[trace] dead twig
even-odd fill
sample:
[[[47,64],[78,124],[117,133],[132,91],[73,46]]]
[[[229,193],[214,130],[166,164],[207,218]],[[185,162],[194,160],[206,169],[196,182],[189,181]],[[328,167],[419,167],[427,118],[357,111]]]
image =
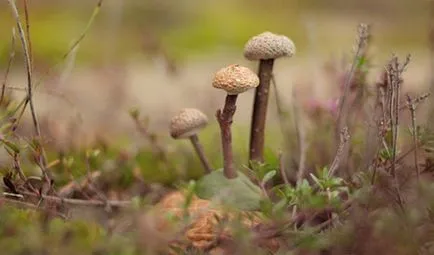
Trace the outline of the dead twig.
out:
[[[108,201],[108,199],[106,195],[97,188],[94,184],[90,167],[89,158],[89,154],[88,156],[86,152],[85,160],[86,164],[86,172],[87,170],[86,176],[86,180],[87,178],[89,188],[95,192],[99,199],[105,203],[105,208],[108,213],[112,212],[112,209]]]
[[[339,166],[344,149],[348,142],[350,138],[350,136],[348,132],[348,128],[346,127],[345,127],[341,130],[340,137],[340,142],[334,159],[329,169],[328,174],[329,177],[333,176],[335,172],[339,167]]]
[[[340,133],[344,126],[348,126],[347,121],[348,107],[346,102],[349,95],[351,82],[356,71],[357,70],[358,64],[361,59],[366,53],[367,48],[369,39],[369,26],[363,23],[358,25],[358,30],[355,55],[350,70],[347,75],[344,85],[344,92],[341,96],[339,103],[339,107],[337,121],[337,126],[336,134]]]
[[[400,95],[401,86],[403,82],[402,75],[410,61],[410,55],[408,55],[404,63],[400,65],[397,57],[393,56],[391,60],[386,67],[387,77],[389,86],[388,87],[388,102],[387,106],[389,107],[390,124],[392,133],[392,165],[390,173],[394,180],[398,204],[404,212],[403,202],[398,181],[396,174],[396,159],[399,121]]]
[[[407,96],[407,105],[409,109],[411,115],[412,133],[414,148],[415,148],[414,153],[414,161],[416,169],[417,180],[419,183],[420,179],[420,170],[418,161],[418,129],[416,125],[416,105],[412,99],[408,94]]]
[[[76,205],[87,206],[91,206],[102,207],[107,206],[108,203],[111,207],[127,207],[131,205],[131,201],[125,201],[111,200],[107,201],[107,205],[105,202],[97,200],[87,200],[77,199],[63,198],[55,196],[46,195],[42,195],[42,198],[45,200],[62,204]],[[29,192],[22,192],[21,196],[22,195],[25,197],[35,197],[39,198],[39,195]],[[2,192],[4,196],[6,196],[11,193]]]
[[[33,123],[38,141],[41,139],[41,133],[39,124],[33,102],[33,97],[32,90],[33,92],[32,75],[31,58],[28,45],[22,24],[20,20],[19,14],[14,0],[8,0],[12,10],[13,15],[17,24],[19,37],[21,41],[24,53],[24,57],[27,76],[27,90],[28,88],[27,94],[26,101],[24,105],[25,110],[27,103],[29,104],[33,122]],[[45,151],[41,145],[41,156],[39,157],[41,169],[46,183],[51,183],[52,177],[50,171],[46,169],[46,162]]]

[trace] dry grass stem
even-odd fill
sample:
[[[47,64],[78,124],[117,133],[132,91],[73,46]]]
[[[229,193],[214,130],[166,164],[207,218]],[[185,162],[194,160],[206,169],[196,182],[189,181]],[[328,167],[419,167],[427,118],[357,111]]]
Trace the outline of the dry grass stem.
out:
[[[5,73],[2,85],[2,87],[0,99],[0,104],[1,106],[4,100],[5,94],[8,78],[13,61],[15,57],[15,43],[16,37],[15,28],[13,28],[12,31],[11,41],[10,45],[11,45],[8,62],[7,64]]]
[[[366,55],[366,52],[369,40],[370,33],[369,30],[369,26],[366,24],[360,24],[358,28],[357,40],[356,45],[356,50],[352,65],[346,77],[344,85],[344,92],[341,97],[339,101],[339,107],[337,121],[337,131],[340,137],[340,133],[343,127],[348,125],[347,120],[348,110],[347,99],[349,95],[350,91],[350,86],[354,75],[357,69],[358,64],[362,57]]]
[[[27,94],[26,101],[23,107],[25,110],[27,103],[29,104],[37,139],[41,142],[41,133],[39,124],[33,102],[33,96],[32,92],[33,90],[32,75],[31,58],[25,33],[22,25],[20,19],[17,7],[14,0],[8,0],[12,10],[13,15],[17,24],[19,37],[21,41],[24,53],[24,57],[27,76]],[[53,177],[50,171],[46,167],[46,159],[45,152],[42,145],[40,148],[41,151],[39,159],[42,173],[46,182],[51,185],[51,181]]]
[[[329,169],[328,175],[329,177],[333,176],[336,171],[339,167],[342,155],[347,144],[350,138],[350,136],[348,132],[348,128],[346,127],[345,127],[341,130],[340,137],[340,142],[334,159]]]

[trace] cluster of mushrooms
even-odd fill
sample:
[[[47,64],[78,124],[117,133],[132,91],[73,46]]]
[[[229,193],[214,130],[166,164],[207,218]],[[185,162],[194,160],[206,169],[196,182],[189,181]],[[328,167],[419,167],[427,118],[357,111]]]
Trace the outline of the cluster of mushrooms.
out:
[[[259,61],[259,69],[257,74],[248,68],[237,64],[227,66],[217,71],[214,75],[212,87],[223,90],[227,93],[223,109],[218,109],[215,116],[220,126],[223,157],[223,173],[226,178],[231,179],[236,178],[238,174],[234,166],[232,151],[232,141],[231,126],[236,109],[236,102],[239,95],[251,89],[255,89],[255,94],[253,106],[250,140],[249,161],[263,162],[264,140],[264,134],[269,92],[272,75],[274,60],[283,57],[291,57],[295,52],[295,47],[292,41],[285,36],[274,34],[270,32],[265,32],[251,38],[245,45],[244,54],[245,58],[252,61]],[[185,236],[192,246],[201,249],[209,249],[211,245],[215,243],[215,229],[218,223],[214,221],[221,216],[222,211],[211,209],[210,201],[194,197],[187,211],[191,216],[195,214],[197,220],[193,222],[187,230]],[[175,139],[189,139],[196,151],[205,170],[205,174],[210,174],[213,170],[198,139],[198,133],[209,124],[209,119],[203,112],[194,108],[185,108],[172,118],[170,126],[170,135]],[[159,204],[160,208],[182,218],[184,210],[181,209],[186,198],[180,192],[175,192],[164,198]],[[207,213],[198,215],[199,210],[203,212],[205,208],[209,209]],[[250,221],[246,226],[251,226],[255,223]]]
[[[269,32],[265,32],[251,38],[246,44],[244,50],[244,57],[251,61],[259,61],[258,75],[246,67],[237,64],[233,64],[223,68],[215,73],[212,85],[215,88],[224,90],[227,94],[223,109],[216,112],[216,118],[220,126],[223,157],[224,175],[229,179],[237,177],[237,173],[234,167],[232,152],[232,141],[231,128],[232,120],[236,110],[236,103],[238,95],[251,89],[255,89],[255,93],[253,105],[249,150],[249,161],[263,162],[266,118],[270,86],[273,73],[273,67],[275,59],[294,56],[295,50],[294,44],[288,37]],[[172,118],[170,126],[170,134],[175,139],[189,138],[193,145],[203,165],[206,174],[211,172],[212,168],[204,153],[203,148],[200,144],[197,134],[202,129],[207,126],[209,120],[207,116],[199,110],[194,108],[185,108]]]

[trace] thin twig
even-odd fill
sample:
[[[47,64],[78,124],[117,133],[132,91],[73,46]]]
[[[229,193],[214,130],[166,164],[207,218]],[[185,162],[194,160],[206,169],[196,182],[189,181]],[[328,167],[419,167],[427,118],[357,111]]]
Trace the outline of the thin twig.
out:
[[[15,28],[13,28],[12,31],[11,43],[11,47],[10,51],[9,58],[5,73],[4,79],[3,81],[1,94],[0,99],[0,105],[2,105],[4,99],[6,86],[7,84],[8,76],[10,72],[10,69],[12,65],[13,61],[15,57],[15,43],[16,37]]]
[[[345,127],[341,130],[340,137],[340,142],[334,159],[329,169],[328,174],[329,177],[333,176],[335,172],[339,167],[340,162],[343,151],[350,138],[350,136],[348,132],[348,128],[346,127]]]
[[[42,198],[46,200],[62,204],[76,205],[89,206],[93,206],[102,207],[106,206],[106,203],[102,201],[96,200],[88,200],[74,199],[57,197],[57,196],[42,195]],[[114,207],[127,207],[131,205],[131,201],[126,201],[110,200],[106,202],[111,206]],[[21,192],[23,196],[34,197],[39,197],[39,195],[34,194],[30,192]],[[7,195],[4,191],[2,195]]]
[[[297,139],[298,146],[299,150],[299,162],[297,174],[297,180],[301,180],[305,174],[306,154],[307,147],[306,140],[306,136],[304,127],[302,124],[302,120],[299,114],[299,108],[297,105],[296,94],[294,89],[292,86],[291,95],[291,103],[292,101],[291,108],[292,118]],[[281,129],[282,135],[288,134],[285,126],[285,120],[281,118],[284,116],[283,105],[279,96],[278,89],[274,75],[271,77],[271,81],[274,87],[277,108],[279,117],[279,121]],[[284,144],[286,148],[288,146]]]
[[[281,176],[283,180],[286,185],[291,186],[291,183],[289,181],[284,164],[283,153],[281,150],[279,153],[279,167],[281,175]]]
[[[97,188],[94,184],[92,176],[90,164],[88,155],[85,156],[86,168],[86,177],[88,181],[88,186],[95,192],[99,199],[101,199],[105,204],[106,205],[105,208],[107,212],[112,212],[112,209],[109,203],[107,202],[109,201],[106,195]]]
[[[271,80],[272,84],[274,88],[274,93],[277,111],[280,129],[283,136],[288,135],[289,132],[288,131],[285,124],[287,120],[286,118],[284,119],[286,116],[283,105],[283,103],[280,97],[279,92],[274,75],[272,75]],[[288,145],[284,143],[284,147],[288,147]],[[294,121],[296,121],[294,115],[293,117]],[[283,141],[286,141],[284,138]]]
[[[85,28],[79,36],[77,40],[73,43],[72,44],[66,52],[55,65],[49,68],[41,78],[37,83],[36,81],[35,87],[37,87],[41,83],[43,79],[49,76],[50,76],[51,72],[71,54],[79,45],[84,39],[86,36],[91,27],[91,26],[98,15],[102,6],[103,2],[103,0],[98,0],[98,1],[88,22]],[[12,0],[7,0],[10,1]]]
[[[29,51],[29,55],[30,67],[33,71],[33,54],[31,41],[30,30],[29,12],[28,9],[28,0],[23,0],[24,11],[25,13],[26,32],[26,37],[28,45]]]
[[[425,92],[427,93],[423,93],[415,98],[412,99],[412,103],[417,107],[419,103],[420,103],[429,97],[432,94],[429,92]],[[405,105],[400,106],[399,110],[401,110],[408,109],[408,105],[405,104]]]
[[[359,24],[357,38],[356,48],[356,52],[350,70],[347,75],[344,85],[344,92],[341,97],[339,101],[339,108],[337,120],[337,132],[341,132],[342,128],[347,125],[346,120],[347,115],[346,108],[346,101],[349,95],[351,83],[361,57],[365,55],[365,52],[367,48],[369,36],[369,28],[367,24]]]
[[[33,102],[32,85],[32,71],[30,59],[29,50],[24,31],[23,27],[20,21],[19,13],[14,0],[8,0],[12,10],[12,12],[17,24],[19,37],[20,37],[24,53],[25,65],[27,73],[27,89],[28,89],[26,101],[29,104],[36,135],[39,140],[41,139],[41,133],[39,124]],[[46,169],[46,159],[44,150],[41,145],[41,155],[39,158],[42,172],[47,183],[51,183],[52,177],[50,171]],[[25,102],[24,109],[26,105]]]
[[[413,143],[415,148],[414,153],[414,161],[416,169],[417,180],[419,183],[420,179],[420,170],[418,161],[418,130],[416,124],[416,115],[415,110],[416,112],[416,107],[414,102],[408,94],[407,97],[407,105],[409,109],[411,116],[411,120],[413,132],[412,131]]]
[[[133,116],[133,120],[137,129],[148,141],[152,148],[152,150],[160,160],[166,164],[168,166],[169,166],[169,162],[166,150],[165,149],[158,141],[153,134],[149,132],[148,127],[140,120],[138,116],[136,117]]]
[[[45,89],[43,90],[36,90],[32,93],[38,93],[45,94],[51,96],[56,97],[62,100],[63,101],[75,111],[76,113],[77,118],[81,120],[82,119],[82,115],[77,108],[75,103],[70,100],[65,94],[59,91],[49,89]],[[3,89],[8,90],[22,91],[26,90],[25,88],[13,86],[7,86]],[[1,105],[1,100],[0,103]]]
[[[305,130],[302,124],[302,119],[300,118],[299,111],[298,103],[296,99],[296,93],[294,87],[292,87],[291,92],[291,109],[293,122],[296,135],[297,139],[297,142],[299,150],[299,164],[297,174],[297,181],[301,180],[304,176],[305,172],[306,150],[307,149],[305,136]],[[277,86],[275,83],[274,75],[271,80],[275,86],[276,94],[277,97]]]
[[[404,202],[401,195],[398,180],[396,174],[396,159],[399,121],[400,95],[401,86],[403,82],[402,75],[408,65],[410,61],[410,55],[408,55],[405,62],[401,65],[400,65],[396,56],[393,56],[386,68],[387,73],[388,77],[389,91],[389,106],[390,122],[392,133],[392,161],[391,174],[394,180],[396,192],[398,203],[404,213]]]

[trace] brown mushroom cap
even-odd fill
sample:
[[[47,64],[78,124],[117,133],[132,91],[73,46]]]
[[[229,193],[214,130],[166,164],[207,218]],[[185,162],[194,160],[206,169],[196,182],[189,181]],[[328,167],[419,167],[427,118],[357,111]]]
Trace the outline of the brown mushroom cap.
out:
[[[178,114],[171,119],[170,128],[170,135],[175,139],[180,139],[187,138],[197,133],[208,124],[208,117],[204,113],[197,109],[193,108],[186,108],[181,110]]]
[[[235,95],[246,91],[259,85],[259,79],[257,75],[247,67],[241,66],[237,64],[233,64],[223,68],[216,72],[214,78],[212,85],[216,88],[225,90],[229,95]]]
[[[269,32],[265,32],[258,35],[254,36],[245,44],[244,51],[244,56],[249,60],[259,60],[276,59],[282,57],[290,57],[295,53],[296,49],[294,43],[287,37],[283,35],[280,35]]]

